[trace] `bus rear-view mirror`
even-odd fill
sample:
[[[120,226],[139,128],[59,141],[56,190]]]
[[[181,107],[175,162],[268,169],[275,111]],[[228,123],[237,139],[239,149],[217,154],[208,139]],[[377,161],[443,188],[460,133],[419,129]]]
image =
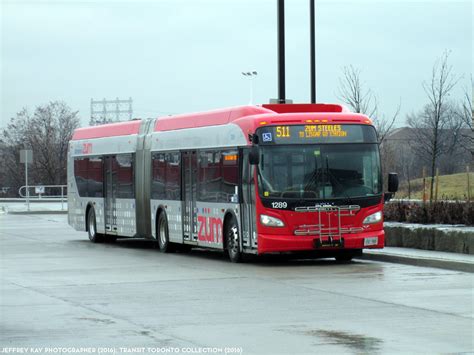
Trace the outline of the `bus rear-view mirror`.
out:
[[[249,154],[249,163],[252,165],[258,165],[259,163],[259,150],[257,146],[253,146],[250,151]]]
[[[388,178],[388,192],[393,193],[397,192],[398,190],[399,182],[397,173],[389,173]]]

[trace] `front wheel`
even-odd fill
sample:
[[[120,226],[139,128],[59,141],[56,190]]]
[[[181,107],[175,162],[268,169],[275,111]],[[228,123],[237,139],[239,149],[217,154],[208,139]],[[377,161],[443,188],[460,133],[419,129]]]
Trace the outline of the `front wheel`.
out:
[[[350,252],[348,252],[342,253],[336,256],[335,257],[336,261],[343,263],[345,262],[349,262],[356,256],[361,256],[363,251],[358,249]]]
[[[341,262],[349,262],[353,259],[353,255],[347,254],[349,255],[339,255],[335,257],[336,261]]]
[[[94,243],[99,243],[104,241],[103,235],[97,233],[95,211],[93,207],[91,207],[88,212],[87,218],[88,232],[88,236],[90,241]]]
[[[226,241],[226,248],[228,256],[231,262],[237,263],[242,261],[242,254],[240,250],[240,236],[236,219],[233,216],[226,225],[225,235]]]

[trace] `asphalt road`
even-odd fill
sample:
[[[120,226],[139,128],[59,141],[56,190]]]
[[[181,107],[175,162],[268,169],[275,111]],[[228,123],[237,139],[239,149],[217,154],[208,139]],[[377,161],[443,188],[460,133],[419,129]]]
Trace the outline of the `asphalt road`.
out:
[[[5,215],[0,215],[0,353],[11,347],[44,347],[44,353],[48,348],[81,347],[106,347],[118,353],[171,351],[224,353],[225,349],[246,354],[345,353],[436,353],[473,351],[473,275],[468,273],[370,261],[358,261],[347,264],[337,264],[333,259],[313,260],[258,259],[244,264],[230,264],[220,253],[198,250],[186,253],[160,254],[150,243],[141,241],[119,241],[114,244],[91,244],[85,233],[73,231],[67,224],[65,215]]]

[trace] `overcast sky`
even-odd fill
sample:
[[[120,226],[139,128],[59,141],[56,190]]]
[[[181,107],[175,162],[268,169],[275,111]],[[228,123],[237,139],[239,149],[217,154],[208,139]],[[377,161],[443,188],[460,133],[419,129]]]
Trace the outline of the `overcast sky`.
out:
[[[189,112],[249,103],[249,81],[240,74],[245,70],[258,70],[254,91],[254,103],[266,103],[277,96],[277,0],[234,0],[74,1],[1,1],[1,126],[25,105],[32,109],[53,100],[63,100],[79,113],[84,125],[90,118],[90,99],[133,98],[134,117],[153,117],[166,114]],[[473,12],[472,1],[316,1],[317,102],[337,102],[338,81],[343,66],[352,65],[360,69],[365,84],[377,94],[382,111],[390,116],[401,98],[403,112],[397,123],[403,125],[406,113],[420,109],[427,100],[422,88],[422,81],[429,79],[433,63],[446,49],[451,51],[450,62],[456,75],[463,76],[458,89],[452,96],[460,99],[462,86],[470,87],[469,80],[472,70]],[[297,102],[308,102],[310,98],[309,31],[309,0],[287,0],[285,6],[286,13],[287,97]]]

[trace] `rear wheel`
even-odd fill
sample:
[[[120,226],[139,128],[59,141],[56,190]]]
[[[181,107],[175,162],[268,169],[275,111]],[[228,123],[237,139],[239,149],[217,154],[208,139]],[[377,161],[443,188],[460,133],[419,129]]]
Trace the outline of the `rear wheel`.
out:
[[[228,221],[226,225],[225,231],[226,245],[226,250],[229,258],[231,262],[237,263],[242,261],[242,254],[240,250],[240,236],[237,222],[235,217],[231,217]]]
[[[159,216],[156,229],[159,249],[161,252],[166,253],[171,252],[172,250],[169,240],[169,233],[167,219],[165,214],[161,213]]]
[[[96,226],[96,222],[95,211],[93,207],[91,207],[88,212],[87,218],[88,232],[88,236],[90,241],[94,243],[99,243],[104,241],[104,237],[102,234],[98,234],[97,231]]]

